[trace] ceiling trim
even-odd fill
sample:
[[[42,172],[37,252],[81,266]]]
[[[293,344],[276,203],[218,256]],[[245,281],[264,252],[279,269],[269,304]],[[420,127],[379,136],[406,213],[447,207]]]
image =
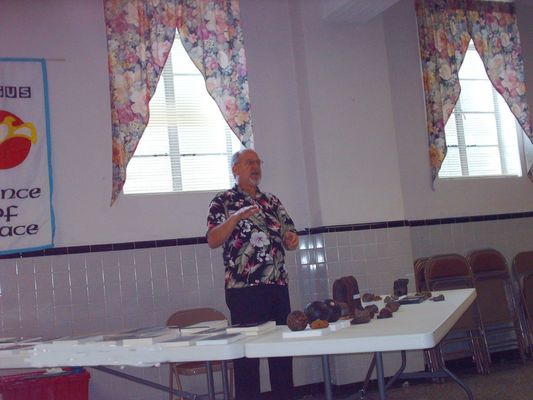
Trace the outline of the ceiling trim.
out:
[[[400,0],[321,0],[322,10],[322,19],[328,22],[338,22],[362,24],[375,17]]]
[[[391,6],[400,1],[401,0],[321,0],[322,14],[322,19],[328,22],[363,24],[380,14]],[[515,0],[482,0],[485,1],[512,2]],[[532,0],[517,0],[518,3],[525,3]]]

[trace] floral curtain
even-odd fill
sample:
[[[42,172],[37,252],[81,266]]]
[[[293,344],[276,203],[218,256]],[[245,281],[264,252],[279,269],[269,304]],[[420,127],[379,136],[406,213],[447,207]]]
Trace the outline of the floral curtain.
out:
[[[446,144],[444,128],[459,97],[460,89],[458,74],[471,38],[482,59],[488,76],[495,88],[504,98],[526,134],[533,140],[533,134],[525,91],[524,70],[517,23],[513,4],[473,0],[416,0],[416,8],[425,95],[432,185],[437,176],[446,154]]]
[[[252,132],[246,64],[240,20],[238,0],[104,0],[108,53],[112,118],[112,204],[117,200],[126,179],[126,168],[140,140],[149,119],[149,101],[155,92],[156,86],[169,53],[177,30],[189,55],[204,76],[207,89],[218,105],[228,124],[246,147],[252,146]]]
[[[207,89],[218,105],[231,129],[237,135],[244,146],[248,148],[252,146],[252,131],[250,117],[250,107],[245,53],[243,43],[243,35],[240,22],[238,1],[188,0],[179,1],[177,24],[177,28],[183,44],[193,62],[205,78]]]

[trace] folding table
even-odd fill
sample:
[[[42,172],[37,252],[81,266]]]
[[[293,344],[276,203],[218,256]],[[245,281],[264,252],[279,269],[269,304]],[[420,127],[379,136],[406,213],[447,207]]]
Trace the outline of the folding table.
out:
[[[336,354],[374,353],[376,364],[376,370],[380,399],[386,400],[382,352],[431,349],[436,346],[446,335],[455,323],[474,301],[476,297],[475,289],[459,289],[432,293],[433,295],[444,294],[445,301],[437,302],[427,300],[419,304],[403,305],[388,319],[373,319],[369,324],[353,325],[347,328],[317,336],[293,338],[283,338],[282,331],[289,329],[285,326],[279,326],[276,330],[245,341],[245,357],[257,358],[285,356],[300,356],[321,355],[322,361],[326,400],[332,400],[331,381],[328,356]],[[463,388],[471,400],[473,396],[468,387],[442,365],[442,372],[451,378]],[[442,377],[442,374],[432,375]]]

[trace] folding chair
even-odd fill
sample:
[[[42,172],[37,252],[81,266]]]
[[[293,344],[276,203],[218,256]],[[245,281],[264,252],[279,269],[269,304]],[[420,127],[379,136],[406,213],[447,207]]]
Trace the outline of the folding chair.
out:
[[[180,328],[202,322],[211,321],[226,320],[225,314],[215,309],[209,308],[196,308],[194,309],[181,310],[172,314],[167,321],[167,326],[176,326]],[[173,389],[175,378],[176,382],[177,388],[181,393],[183,389],[180,376],[207,375],[207,362],[198,361],[197,362],[169,363],[169,387]],[[226,365],[229,372],[229,390],[230,398],[233,398],[233,363],[227,360]],[[222,363],[219,361],[211,361],[212,372],[222,371]],[[174,396],[170,393],[169,400],[173,400]]]
[[[483,323],[488,344],[489,352],[507,349],[511,346],[516,346],[523,363],[527,360],[525,354],[527,345],[524,339],[524,331],[518,315],[518,309],[507,264],[504,256],[495,249],[479,249],[471,252],[468,257],[477,294],[480,315]]]
[[[519,310],[523,325],[525,334],[525,337],[528,344],[530,354],[533,353],[533,277],[533,251],[519,252],[513,259],[512,270],[513,277],[519,292],[518,300],[519,304]]]
[[[439,345],[440,349],[438,349],[444,363],[445,352],[443,350],[444,347],[453,343],[465,342],[469,345],[474,363],[479,374],[489,374],[490,358],[488,350],[482,322],[479,315],[477,302],[477,298],[472,305],[463,315],[452,328],[450,332]],[[473,288],[474,286],[468,262],[465,257],[458,254],[444,254],[430,257],[425,263],[424,269],[426,286],[428,290],[434,291],[467,288]],[[446,353],[446,355],[456,355],[463,356],[467,354],[464,350],[458,350],[453,353]]]
[[[419,292],[425,291],[427,290],[425,280],[425,273],[424,271],[426,263],[428,259],[427,257],[421,257],[423,258],[418,258],[414,263],[414,274],[416,291]]]
[[[428,258],[426,257],[422,257],[415,260],[413,265],[414,269],[415,287],[417,292],[427,291],[425,279],[425,269]],[[439,370],[439,366],[438,353],[435,349],[425,349],[423,352],[425,360],[425,363],[429,371],[435,372]]]

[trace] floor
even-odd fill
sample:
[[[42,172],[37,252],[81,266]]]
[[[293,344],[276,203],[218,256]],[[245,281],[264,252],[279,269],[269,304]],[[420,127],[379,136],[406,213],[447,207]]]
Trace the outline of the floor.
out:
[[[517,359],[501,359],[494,361],[489,375],[483,376],[476,374],[473,368],[451,368],[471,389],[476,400],[533,400],[533,360],[529,359],[525,366]],[[466,393],[456,384],[448,380],[443,383],[431,383],[427,381],[405,382],[387,391],[387,400],[456,400],[467,399]],[[334,395],[335,400],[360,400],[360,395],[353,392]],[[364,398],[366,400],[375,400],[379,399],[375,383],[369,390]],[[302,400],[324,400],[324,395],[308,396],[303,396]]]

